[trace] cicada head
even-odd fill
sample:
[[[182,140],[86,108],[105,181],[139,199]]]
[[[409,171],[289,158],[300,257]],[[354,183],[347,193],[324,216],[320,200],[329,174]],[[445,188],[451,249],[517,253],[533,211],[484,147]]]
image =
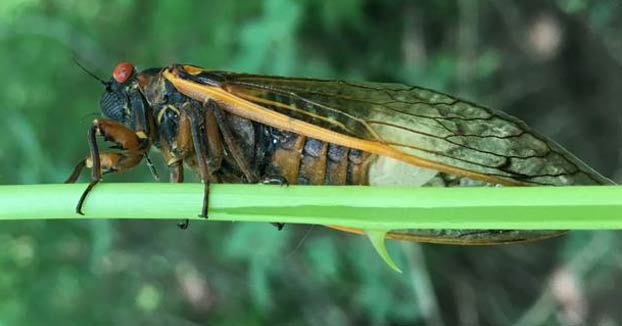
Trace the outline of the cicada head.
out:
[[[143,92],[140,78],[144,79],[145,72],[137,73],[133,65],[126,62],[121,62],[113,70],[112,78],[105,83],[105,91],[100,100],[100,106],[103,115],[113,120],[118,121],[134,131],[142,137],[147,137],[150,133],[150,125],[149,115],[150,113],[149,104]]]
[[[122,123],[127,124],[131,118],[132,114],[131,109],[129,92],[135,82],[135,74],[133,65],[126,62],[121,62],[114,69],[112,79],[105,83],[105,91],[101,98],[100,103],[101,110],[104,116]]]

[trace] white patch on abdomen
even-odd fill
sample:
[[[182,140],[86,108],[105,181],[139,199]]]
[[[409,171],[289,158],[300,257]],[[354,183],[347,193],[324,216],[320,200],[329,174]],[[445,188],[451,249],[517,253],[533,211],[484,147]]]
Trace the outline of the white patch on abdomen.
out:
[[[438,171],[422,168],[397,160],[383,156],[379,156],[375,161],[371,163],[368,172],[370,186],[421,186],[425,184],[435,177],[439,173]]]

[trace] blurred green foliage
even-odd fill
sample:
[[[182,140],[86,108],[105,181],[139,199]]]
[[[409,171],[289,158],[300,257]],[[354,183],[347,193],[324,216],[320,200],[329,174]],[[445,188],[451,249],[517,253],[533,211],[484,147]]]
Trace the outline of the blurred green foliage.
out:
[[[431,87],[509,111],[566,146],[607,176],[621,180],[620,138],[622,91],[622,10],[620,2],[576,0],[536,1],[432,1],[428,2],[343,0],[189,1],[160,0],[150,1],[3,0],[0,6],[0,65],[4,81],[0,91],[0,184],[59,183],[87,150],[85,134],[88,124],[97,114],[101,86],[72,63],[72,56],[104,78],[118,61],[127,60],[142,68],[185,62],[218,69],[282,75],[400,82]],[[280,233],[269,225],[219,223],[193,223],[188,231],[179,231],[173,222],[77,221],[3,222],[0,231],[0,325],[218,324],[225,325],[292,324],[348,324],[505,325],[519,322],[525,325],[622,324],[619,302],[622,294],[620,235],[606,232],[576,232],[558,239],[533,244],[471,248],[393,243],[388,247],[406,272],[399,276],[384,265],[364,238],[341,234],[318,227],[289,226]],[[106,177],[106,182],[152,181],[143,167],[122,175]]]

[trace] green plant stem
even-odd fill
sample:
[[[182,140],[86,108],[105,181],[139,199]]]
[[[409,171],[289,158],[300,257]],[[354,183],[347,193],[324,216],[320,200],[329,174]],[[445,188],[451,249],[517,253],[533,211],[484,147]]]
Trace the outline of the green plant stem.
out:
[[[289,186],[215,184],[210,187],[209,220],[215,220],[320,224],[330,224],[377,230],[418,228],[453,229],[622,229],[622,187],[618,186],[466,188],[417,188],[306,186]],[[96,218],[197,219],[201,208],[203,187],[199,184],[172,184],[160,183],[118,184],[104,183],[96,186],[85,202],[84,209],[85,217],[75,213],[75,206],[86,184],[77,184],[0,186],[0,220],[43,219]]]

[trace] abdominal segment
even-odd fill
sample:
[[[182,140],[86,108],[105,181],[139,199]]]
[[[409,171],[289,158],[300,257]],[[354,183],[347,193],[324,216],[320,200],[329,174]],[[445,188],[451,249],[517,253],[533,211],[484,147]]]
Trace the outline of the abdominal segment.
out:
[[[316,139],[278,130],[273,132],[271,155],[265,158],[269,160],[265,167],[264,175],[269,176],[280,176],[286,179],[289,184],[312,185],[369,185],[368,171],[370,163],[374,161],[375,157],[366,152],[320,141]]]

